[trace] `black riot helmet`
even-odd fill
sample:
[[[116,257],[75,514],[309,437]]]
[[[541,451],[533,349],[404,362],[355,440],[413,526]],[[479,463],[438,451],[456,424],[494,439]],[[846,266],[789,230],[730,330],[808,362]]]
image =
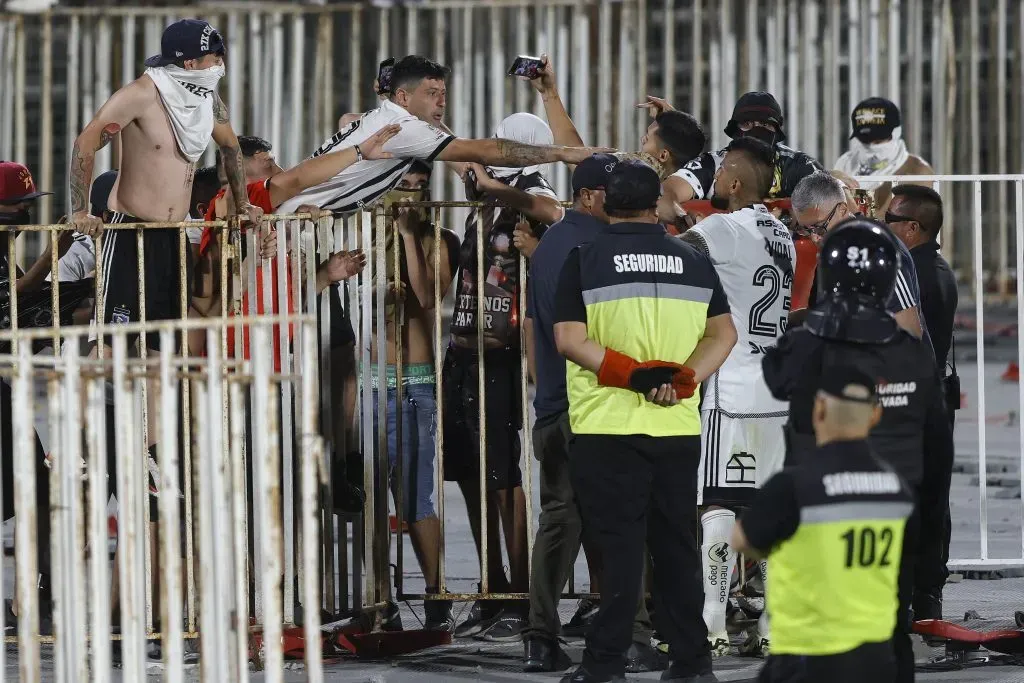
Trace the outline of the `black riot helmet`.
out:
[[[899,329],[894,317],[887,311],[887,302],[894,288],[900,262],[900,252],[893,236],[884,224],[861,216],[857,216],[844,220],[828,233],[821,247],[818,263],[818,303],[808,312],[805,325],[813,334],[831,340],[865,344],[887,343],[898,334]]]
[[[884,308],[894,288],[900,263],[899,250],[889,229],[884,225],[871,219],[856,215],[840,223],[827,235],[821,247],[818,260],[818,300],[858,298],[860,304]]]

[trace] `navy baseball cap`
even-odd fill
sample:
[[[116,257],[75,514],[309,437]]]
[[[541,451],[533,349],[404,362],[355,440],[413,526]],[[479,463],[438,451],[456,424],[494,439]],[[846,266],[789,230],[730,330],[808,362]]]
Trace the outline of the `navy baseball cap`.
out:
[[[585,159],[577,165],[572,175],[572,190],[574,195],[578,194],[582,189],[595,190],[602,190],[606,188],[609,176],[620,160],[612,154],[602,153],[597,153]]]
[[[95,216],[102,217],[108,208],[109,197],[118,175],[118,170],[110,170],[96,177],[91,187],[90,194],[91,215]]]
[[[196,19],[182,19],[166,27],[162,35],[161,44],[161,53],[145,60],[144,64],[148,67],[157,67],[166,66],[182,60],[198,59],[208,54],[224,55],[225,49],[223,38],[208,22]]]
[[[877,401],[877,394],[876,383],[872,377],[863,371],[851,365],[841,365],[830,369],[828,373],[823,373],[818,388],[821,392],[838,399],[862,403],[873,403]]]
[[[862,101],[856,106],[851,114],[852,132],[850,139],[855,137],[866,143],[890,139],[895,128],[901,126],[901,113],[896,104],[886,98],[878,97],[872,97]]]
[[[642,211],[655,208],[662,193],[661,181],[656,171],[649,165],[637,159],[620,160],[610,173],[605,189],[605,209],[620,211]]]

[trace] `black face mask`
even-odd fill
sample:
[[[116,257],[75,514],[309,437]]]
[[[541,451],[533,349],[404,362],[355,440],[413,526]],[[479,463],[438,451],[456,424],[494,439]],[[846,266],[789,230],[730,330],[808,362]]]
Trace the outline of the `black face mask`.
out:
[[[728,210],[730,205],[729,199],[726,197],[717,195],[713,195],[710,200],[711,207],[717,210]]]
[[[22,209],[12,213],[0,213],[0,224],[7,225],[24,225],[31,224],[31,217],[29,209]]]
[[[775,140],[776,142],[777,133],[768,128],[761,126],[754,126],[749,130],[745,131],[741,131],[741,136],[748,136],[759,140],[774,148]]]

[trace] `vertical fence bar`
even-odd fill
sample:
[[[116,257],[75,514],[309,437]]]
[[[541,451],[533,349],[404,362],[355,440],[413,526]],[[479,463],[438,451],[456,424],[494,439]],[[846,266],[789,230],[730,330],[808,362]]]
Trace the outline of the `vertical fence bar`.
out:
[[[107,507],[108,500],[107,443],[107,411],[105,381],[102,375],[92,374],[86,379],[87,415],[87,437],[89,446],[88,475],[89,499],[89,544],[92,550],[89,555],[90,596],[92,600],[91,619],[91,633],[96,634],[110,633],[110,572],[108,554],[108,543],[109,537]],[[110,680],[111,658],[111,642],[109,638],[98,637],[93,639],[90,645],[95,683],[106,683]]]
[[[40,172],[41,186],[48,190],[55,187],[53,177],[53,135],[54,131],[53,116],[53,15],[45,12],[42,16],[43,25],[42,40],[42,80],[40,109],[41,119],[40,142]],[[44,224],[52,223],[52,197],[48,195],[41,198],[39,220]],[[28,161],[22,158],[22,162]]]
[[[281,424],[284,437],[282,444],[282,481],[284,564],[284,619],[287,624],[295,624],[295,502],[293,404],[293,384],[291,380],[281,379],[280,388],[282,408],[281,415]],[[288,265],[287,242],[289,222],[281,221],[282,231],[277,243],[275,295],[279,304],[273,309],[274,315],[290,315],[288,283]],[[286,376],[292,374],[293,369],[290,334],[291,325],[279,324],[276,328],[280,362],[280,372]],[[297,251],[294,258],[300,257]],[[263,310],[270,310],[269,305]]]
[[[919,150],[923,147],[924,133],[922,124],[923,118],[923,106],[917,103],[923,103],[923,69],[924,49],[923,44],[924,22],[924,13],[922,7],[923,0],[910,0],[908,8],[908,18],[907,22],[910,28],[908,47],[910,64],[910,79],[908,85],[910,95],[909,100],[917,106],[910,107],[908,144],[912,149]],[[889,98],[899,103],[903,91],[898,89],[894,96]]]
[[[641,101],[649,92],[648,78],[650,65],[648,55],[648,26],[649,22],[647,0],[637,0],[637,4],[634,10],[636,19],[635,52],[632,57],[634,64],[634,78],[630,79],[632,96],[626,106],[626,112],[632,112],[632,118],[633,122],[630,128],[631,138],[631,148],[639,148],[640,131],[647,129],[647,113],[643,110],[635,108],[635,104]],[[558,165],[561,172],[566,175],[568,169],[563,165]],[[563,36],[565,29],[560,29]],[[566,189],[567,195],[570,189]]]
[[[235,53],[244,57],[246,33],[240,13],[231,11],[228,15],[226,39],[232,52],[225,60],[227,75],[227,97],[226,104],[231,116],[233,127],[238,131],[250,130],[249,124],[248,111],[244,105],[244,58],[233,58]],[[222,244],[228,244],[226,240]]]
[[[476,345],[478,372],[478,396],[479,444],[480,472],[479,476],[480,514],[480,527],[481,593],[489,593],[488,559],[488,500],[486,455],[487,451],[486,428],[486,394],[484,337],[486,328],[485,307],[484,227],[483,210],[478,208],[476,215],[476,292],[477,324]]]
[[[406,21],[405,40],[410,54],[417,54],[419,49],[419,34],[421,30],[420,15],[415,3],[406,7]]]
[[[845,117],[840,114],[840,79],[838,54],[841,36],[840,27],[840,0],[827,0],[827,18],[826,25],[827,45],[822,49],[824,64],[823,68],[824,84],[824,112],[825,120],[831,122],[844,121]],[[840,155],[839,137],[832,126],[828,125],[823,128],[824,135],[823,148],[823,160],[826,165],[833,165]],[[844,126],[841,130],[846,131]]]
[[[323,460],[323,441],[317,433],[316,380],[316,343],[313,325],[304,322],[299,328],[302,366],[301,379],[301,407],[302,423],[300,437],[301,483],[301,518],[303,557],[303,592],[306,668],[308,683],[323,683],[320,623],[320,593],[319,584],[320,574],[317,569],[319,558],[317,503],[321,480],[317,475]]]
[[[629,2],[620,3],[620,19],[618,47],[618,83],[616,89],[618,95],[616,120],[617,124],[614,145],[621,149],[632,149],[635,131],[634,120],[634,99],[630,96],[632,87],[635,82],[634,63],[635,61],[631,46],[636,41],[636,23],[633,4]]]
[[[802,149],[820,157],[821,148],[818,135],[818,127],[821,111],[819,100],[818,57],[821,51],[819,40],[819,16],[817,2],[804,3],[802,54],[802,78],[804,97],[800,105],[802,124]],[[834,125],[833,121],[829,121],[827,125]]]
[[[1007,171],[1008,155],[1007,115],[1005,94],[1009,91],[1007,80],[1007,0],[997,0],[997,44],[995,57],[996,67],[996,96],[991,98],[996,103],[995,107],[988,106],[988,111],[995,114],[997,133],[996,155],[997,159],[997,172],[1004,175]],[[1009,294],[1009,228],[1008,224],[1006,186],[1005,182],[997,182],[998,229],[997,292],[1001,295]],[[1018,278],[1023,274],[1018,270]],[[993,58],[990,52],[990,64]],[[1021,36],[1018,36],[1018,46]]]
[[[1016,274],[1017,326],[1018,330],[1024,329],[1024,308],[1020,307],[1020,302],[1024,302],[1024,280],[1021,276],[1024,271],[1024,179],[1019,178],[1014,181],[1015,208],[1014,213],[1015,240],[1014,245]],[[1018,417],[1017,422],[1019,439],[1019,443],[1024,444],[1024,419],[1020,416],[1024,415],[1024,382],[1018,382]],[[1018,367],[1024,367],[1024,340],[1018,339],[1017,350],[1017,359]],[[1024,557],[1024,503],[1021,507],[1022,533],[1022,557]],[[1021,472],[1024,472],[1024,448],[1020,449]],[[979,375],[984,371],[979,362]],[[979,466],[980,479],[984,477]],[[1022,21],[1024,21],[1024,11],[1022,11]]]
[[[282,114],[284,87],[284,34],[283,15],[279,12],[274,12],[269,17],[271,29],[271,54],[278,56],[271,60],[272,66],[272,77],[269,94],[270,110],[270,122],[269,129],[272,140],[277,144],[282,138]],[[293,120],[293,127],[298,127],[299,121]],[[267,99],[261,102],[265,107]]]
[[[503,116],[506,110],[505,105],[506,80],[504,68],[507,57],[501,37],[502,29],[501,19],[506,8],[492,5],[489,9],[489,37],[490,49],[488,55],[488,60],[490,68],[490,109],[486,124],[489,129],[493,129]],[[513,81],[512,87],[518,89],[522,88],[522,84]]]
[[[439,207],[433,207],[432,212],[434,235],[433,266],[435,287],[434,292],[434,324],[433,328],[435,383],[436,424],[434,444],[437,465],[435,483],[437,494],[437,510],[441,531],[439,541],[438,572],[438,591],[441,595],[446,592],[446,562],[444,472],[444,440],[443,361],[445,350],[442,344],[442,280],[440,274],[440,255],[443,236],[441,232],[440,211]]]
[[[143,680],[145,675],[145,600],[143,582],[143,559],[139,545],[142,531],[139,527],[141,519],[139,512],[142,505],[138,500],[143,489],[136,472],[140,466],[135,435],[136,415],[132,404],[127,373],[127,343],[124,333],[113,334],[112,345],[117,470],[116,475],[119,507],[118,544],[121,563],[119,567],[122,639],[122,669],[127,680]]]
[[[65,508],[64,543],[64,583],[68,585],[71,597],[66,610],[70,631],[67,656],[67,668],[72,680],[84,681],[88,680],[87,605],[87,597],[85,581],[82,488],[80,484],[82,432],[79,350],[79,338],[71,335],[63,352],[65,365],[62,371],[64,383],[63,409],[65,433],[61,451],[54,461],[61,460],[60,469],[62,494],[61,500]]]
[[[14,157],[14,131],[13,127],[14,115],[14,98],[10,97],[0,98],[0,155]],[[15,35],[14,22],[9,20],[0,21],[0,56],[5,64],[15,64]],[[15,72],[14,68],[5,68],[0,73],[0,86],[3,92],[13,92],[15,88],[14,84]]]
[[[847,0],[847,37],[848,53],[847,58],[848,72],[847,76],[848,86],[848,97],[847,112],[852,112],[861,98],[860,25],[861,18],[860,5],[860,0]]]
[[[980,47],[981,33],[978,0],[970,0],[969,11],[969,79],[967,91],[970,127],[970,174],[980,174],[981,140],[979,103],[981,90],[980,67]]]
[[[972,218],[974,249],[974,273],[976,316],[976,346],[978,373],[978,401],[979,473],[979,526],[981,554],[981,560],[988,560],[988,508],[987,485],[987,428],[984,332],[984,294],[982,218],[982,182],[977,180],[972,182],[973,195]]]
[[[1024,301],[1024,277],[1020,277],[1024,270],[1024,180],[1018,178],[1014,181],[1015,205],[1015,249],[1016,265],[1017,323],[1017,330],[1024,330],[1024,308],[1019,304]],[[1019,443],[1024,445],[1024,382],[1018,382],[1018,425]],[[1021,340],[1018,333],[1017,355],[1018,367],[1024,367],[1024,340]],[[1022,531],[1022,557],[1024,557],[1024,503],[1021,507]],[[1021,467],[1020,471],[1024,474],[1024,448],[1020,448]]]
[[[249,65],[250,78],[248,79],[249,105],[250,116],[248,122],[253,131],[265,131],[266,126],[264,114],[266,107],[266,97],[263,91],[263,86],[262,70],[259,65],[264,44],[262,37],[262,14],[257,10],[249,12],[249,38],[248,42],[249,52],[247,61]]]
[[[111,90],[112,76],[112,65],[111,61],[112,49],[112,30],[110,17],[102,17],[97,20],[94,33],[95,45],[95,57],[93,83],[94,103],[97,108],[109,97]],[[111,168],[112,146],[107,145],[97,151],[95,161],[95,174],[103,173]]]
[[[377,295],[375,315],[376,331],[376,365],[378,390],[375,399],[377,420],[370,423],[376,425],[376,470],[379,474],[375,479],[374,505],[371,509],[380,533],[375,539],[375,552],[372,559],[377,565],[377,580],[376,593],[378,601],[391,594],[389,553],[390,527],[388,512],[388,480],[389,462],[387,430],[387,338],[386,303],[388,283],[386,275],[386,229],[384,213],[382,209],[371,214],[375,244],[373,253],[376,266],[374,281]],[[398,292],[394,292],[395,309],[398,309]]]
[[[24,16],[18,16],[15,20],[15,43],[14,116],[14,130],[15,140],[14,149],[15,159],[22,160],[27,160],[27,118],[26,75],[26,42]]]
[[[610,146],[613,136],[613,120],[611,104],[611,97],[606,95],[611,92],[612,82],[611,46],[612,22],[612,9],[610,3],[606,0],[602,0],[599,7],[599,21],[598,32],[599,50],[598,81],[597,146]]]
[[[744,17],[744,50],[744,91],[751,91],[757,90],[760,77],[760,70],[762,59],[761,42],[758,38],[758,2],[753,2],[741,11]]]
[[[56,643],[53,667],[59,678],[70,678],[70,672],[66,666],[70,635],[68,631],[70,620],[65,618],[70,602],[69,590],[71,581],[64,581],[66,554],[66,549],[62,544],[65,538],[66,512],[62,498],[62,483],[63,459],[59,457],[63,452],[64,418],[60,397],[60,382],[53,373],[49,378],[44,380],[47,395],[46,408],[51,454],[50,467],[47,475],[50,506],[46,513],[50,520],[51,581],[54,587],[52,618]]]
[[[886,90],[884,96],[900,105],[901,67],[901,49],[902,38],[900,20],[900,0],[888,0],[887,27],[885,46],[887,61]],[[878,10],[878,0],[872,0],[872,23],[874,27],[876,21],[874,15]],[[871,96],[876,96],[882,92],[872,85]],[[872,55],[878,48],[876,37],[875,42],[870,47]],[[872,58],[873,69],[877,69],[877,60]],[[903,109],[919,108],[915,100],[915,105]]]
[[[594,137],[591,115],[591,78],[590,74],[574,73],[572,79],[573,92],[570,113],[584,142],[593,141]],[[587,7],[574,6],[571,10],[573,15],[574,31],[572,44],[574,52],[573,64],[590,64],[590,46],[591,24]]]
[[[264,424],[266,429],[255,429],[253,434],[254,454],[253,460],[257,495],[265,502],[260,507],[262,534],[262,565],[259,570],[264,609],[263,638],[265,676],[268,683],[283,683],[281,564],[280,484],[278,477],[278,407],[271,380],[272,364],[269,332],[264,324],[254,324],[250,327],[254,398],[253,412],[255,424]]]
[[[161,458],[159,463],[161,483],[159,488],[160,534],[163,544],[161,591],[162,619],[161,629],[163,636],[162,647],[167,675],[167,683],[182,683],[183,677],[182,591],[180,520],[180,486],[179,482],[180,462],[177,433],[178,409],[178,383],[172,360],[175,351],[174,332],[164,328],[160,333],[159,386]],[[186,482],[186,486],[191,487],[191,482]]]
[[[362,415],[361,428],[363,451],[363,469],[365,500],[363,515],[363,561],[365,574],[363,604],[370,605],[376,603],[375,588],[376,567],[374,559],[375,519],[374,515],[376,495],[373,472],[374,468],[373,455],[375,451],[373,424],[373,395],[371,387],[371,352],[373,328],[373,317],[371,289],[374,285],[374,273],[377,267],[375,259],[369,257],[373,252],[373,226],[366,212],[359,212],[358,221],[363,251],[368,256],[361,282],[362,288],[362,334],[360,342],[361,358],[361,381]],[[359,566],[354,559],[353,567]]]
[[[246,436],[245,400],[242,385],[237,381],[232,381],[229,386],[231,421],[231,462],[233,526],[233,547],[237,577],[235,584],[236,632],[236,670],[239,683],[246,683],[249,677],[248,654],[249,641],[248,634],[249,583],[246,569],[249,561],[246,492],[248,488],[246,477],[246,467],[243,447]],[[241,336],[241,329],[236,328],[236,338]]]
[[[26,683],[39,683],[41,678],[40,661],[40,647],[38,639],[40,610],[37,582],[38,568],[37,508],[34,457],[14,458],[14,475],[19,484],[15,489],[15,537],[16,589],[18,612],[18,643],[19,681]],[[35,453],[32,389],[31,343],[22,343],[16,348],[17,359],[12,385],[13,449],[24,454]]]
[[[691,62],[692,66],[691,83],[691,112],[696,118],[701,119],[704,109],[703,64],[705,48],[703,38],[703,0],[692,0],[692,20],[690,41],[691,45]],[[769,51],[771,50],[773,41],[769,41]],[[599,89],[599,101],[601,100],[600,93],[604,91]]]
[[[296,165],[305,155],[304,134],[309,129],[305,113],[305,103],[307,90],[305,77],[307,60],[305,49],[305,19],[301,13],[296,12],[292,16],[290,53],[291,57],[291,72],[289,78],[292,95],[290,99],[290,115],[286,127],[288,168]]]
[[[360,111],[362,98],[361,87],[362,77],[361,72],[362,44],[361,40],[362,36],[363,8],[357,5],[352,10],[350,53],[350,65],[349,69],[350,79],[350,101],[352,111]],[[328,74],[328,83],[332,82],[332,74]],[[330,68],[333,69],[333,63]]]
[[[661,68],[663,81],[662,96],[670,103],[675,103],[675,83],[676,75],[675,68],[677,56],[676,51],[675,31],[676,27],[676,5],[675,0],[664,0],[664,13],[663,20],[664,28],[663,51],[663,60]],[[649,94],[643,91],[642,96]]]

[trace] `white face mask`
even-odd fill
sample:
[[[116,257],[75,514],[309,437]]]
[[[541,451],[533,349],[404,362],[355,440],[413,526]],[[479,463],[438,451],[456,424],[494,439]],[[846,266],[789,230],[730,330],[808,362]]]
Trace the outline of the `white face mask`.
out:
[[[865,151],[867,157],[876,159],[880,162],[887,162],[897,157],[900,151],[902,142],[899,138],[893,137],[892,139],[885,141],[868,143],[864,145]]]
[[[190,70],[171,65],[164,68],[176,81],[190,83],[211,89],[215,88],[220,79],[224,77],[226,72],[224,64],[220,64],[201,70]]]

